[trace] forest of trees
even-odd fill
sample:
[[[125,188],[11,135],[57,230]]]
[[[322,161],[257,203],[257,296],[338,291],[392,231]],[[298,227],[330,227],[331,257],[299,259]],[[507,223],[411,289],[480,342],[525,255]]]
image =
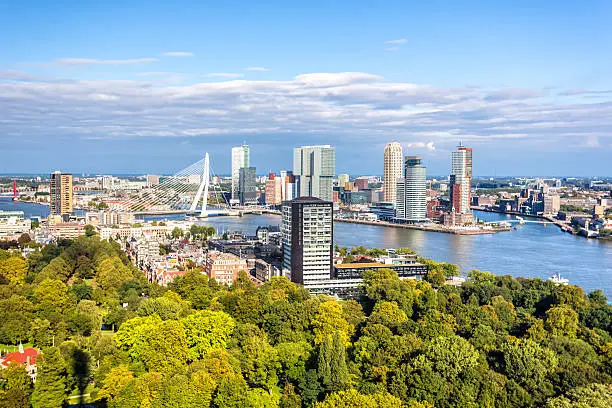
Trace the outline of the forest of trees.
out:
[[[257,288],[244,273],[231,288],[217,284],[195,269],[165,288],[147,282],[143,274],[131,264],[118,245],[91,236],[46,246],[23,259],[18,252],[0,251],[0,344],[27,343],[42,350],[35,386],[21,366],[0,370],[0,407],[56,408],[68,404],[68,396],[89,395],[83,399],[107,407],[280,407],[284,408],[397,407],[609,407],[612,400],[612,308],[600,290],[586,295],[579,287],[472,271],[462,287],[446,286],[439,277],[425,281],[401,280],[389,269],[366,273],[361,298],[342,301],[323,295],[315,296],[284,278],[275,278]],[[456,273],[456,267],[429,261],[435,276]]]

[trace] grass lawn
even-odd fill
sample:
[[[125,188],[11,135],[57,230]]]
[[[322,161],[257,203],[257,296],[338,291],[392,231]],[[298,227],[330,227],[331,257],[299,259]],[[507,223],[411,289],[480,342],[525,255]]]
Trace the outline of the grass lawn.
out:
[[[0,343],[0,349],[2,352],[6,352],[8,349],[8,352],[11,352],[18,351],[19,347],[19,345],[9,345]],[[24,349],[29,347],[33,347],[31,343],[22,343]]]

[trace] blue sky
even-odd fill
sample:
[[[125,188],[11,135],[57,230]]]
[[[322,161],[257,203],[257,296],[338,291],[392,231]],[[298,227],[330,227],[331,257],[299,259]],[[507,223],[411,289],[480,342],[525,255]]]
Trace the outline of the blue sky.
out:
[[[243,1],[210,2],[113,1],[79,2],[7,1],[0,3],[0,172],[45,172],[58,169],[77,172],[172,172],[188,165],[210,150],[217,173],[228,172],[231,146],[246,140],[252,147],[252,162],[262,172],[291,167],[291,148],[303,144],[330,143],[337,147],[337,173],[374,174],[382,173],[382,148],[387,141],[401,141],[407,154],[421,154],[431,174],[448,174],[449,152],[460,140],[474,148],[476,175],[611,175],[612,139],[612,39],[610,20],[612,5],[609,1],[464,1],[392,2],[352,1],[266,2],[265,6]]]

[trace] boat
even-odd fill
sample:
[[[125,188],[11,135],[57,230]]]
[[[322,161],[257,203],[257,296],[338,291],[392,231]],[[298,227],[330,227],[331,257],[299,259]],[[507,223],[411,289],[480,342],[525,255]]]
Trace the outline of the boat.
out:
[[[547,280],[552,282],[558,285],[567,285],[569,284],[569,280],[561,277],[560,273],[556,273],[549,277]]]

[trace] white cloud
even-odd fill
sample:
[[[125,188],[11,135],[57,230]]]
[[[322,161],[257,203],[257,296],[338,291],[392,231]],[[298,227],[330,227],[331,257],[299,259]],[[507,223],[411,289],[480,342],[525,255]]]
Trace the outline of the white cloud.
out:
[[[165,52],[161,54],[161,56],[170,57],[190,57],[194,56],[194,53],[190,52],[181,52],[176,51],[172,52]]]
[[[248,67],[244,69],[247,71],[252,71],[265,72],[269,71],[269,69],[264,67]]]
[[[411,142],[406,145],[409,148],[426,149],[430,151],[435,151],[436,149],[434,142],[427,142],[420,141],[416,142]]]
[[[399,38],[401,39],[396,39],[387,41],[384,43],[391,44],[404,44],[408,42],[409,41],[405,38]]]
[[[206,74],[205,77],[209,77],[214,78],[212,77],[225,78],[240,78],[244,76],[244,74],[238,73],[208,73],[210,74]]]
[[[159,61],[155,58],[147,58],[125,59],[100,59],[78,58],[62,58],[56,59],[53,63],[60,65],[74,66],[75,65],[118,65],[137,64],[154,62]]]
[[[243,76],[239,73],[215,73],[204,76],[220,80],[195,83],[170,83],[171,72],[141,72],[136,76],[141,80],[77,80],[39,77],[28,72],[0,71],[0,135],[78,137],[175,136],[263,134],[275,143],[294,143],[296,134],[339,143],[401,139],[409,148],[440,151],[462,140],[476,144],[493,143],[525,144],[534,142],[563,147],[582,144],[607,149],[612,138],[612,94],[605,100],[592,101],[582,98],[545,98],[548,91],[540,89],[487,89],[470,86],[449,88],[393,81],[374,74],[362,72],[306,73],[289,80],[232,80]]]

